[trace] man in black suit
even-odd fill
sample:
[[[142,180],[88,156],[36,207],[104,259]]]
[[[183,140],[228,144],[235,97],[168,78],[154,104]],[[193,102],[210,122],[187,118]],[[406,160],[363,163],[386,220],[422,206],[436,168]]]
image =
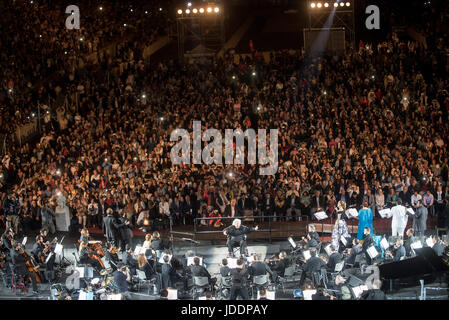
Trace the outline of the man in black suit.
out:
[[[310,254],[311,256],[303,266],[303,272],[301,276],[300,285],[301,286],[302,286],[306,277],[310,279],[312,279],[312,274],[315,272],[320,272],[321,268],[325,267],[326,263],[319,257],[317,257],[317,253],[315,248],[311,248],[310,250]]]
[[[319,235],[316,231],[316,228],[314,224],[309,224],[308,227],[308,233],[306,237],[304,238],[303,236],[303,241],[306,242],[306,249],[315,248],[317,248],[321,240]]]
[[[230,276],[231,272],[231,270],[233,269],[229,268],[227,259],[225,258],[221,260],[223,261],[222,262],[220,266],[220,274],[222,277],[226,277]]]
[[[288,217],[292,217],[293,221],[295,221],[300,214],[300,208],[301,202],[300,204],[300,199],[293,191],[289,197],[287,197],[287,199],[286,204],[287,208],[286,212]]]
[[[251,264],[248,268],[248,273],[253,277],[257,276],[266,275],[267,273],[271,276],[273,280],[275,280],[275,276],[273,272],[267,263],[260,261],[260,257],[259,254],[255,254],[257,255],[254,255],[254,259]]]
[[[362,251],[362,246],[357,238],[354,238],[352,243],[353,245],[351,249],[350,248],[350,253],[346,260],[346,264],[354,265],[357,255],[361,253]]]
[[[118,222],[113,221],[113,224],[119,234],[119,245],[122,252],[126,250],[126,245],[130,246],[131,248],[132,244],[132,239],[131,235],[132,231],[130,224],[130,222],[126,217],[126,212],[123,212],[123,214],[118,220]]]
[[[369,227],[365,227],[364,230],[364,236],[362,248],[365,253],[366,260],[368,265],[370,265],[372,264],[372,260],[367,251],[374,243],[374,241],[370,233],[370,231],[371,231]]]
[[[109,207],[106,211],[107,216],[103,218],[103,232],[106,238],[107,242],[117,244],[117,231],[114,225],[114,221],[113,210]]]
[[[126,252],[123,253],[122,260],[123,264],[127,266],[129,270],[131,275],[133,276],[136,274],[136,270],[138,266],[137,261],[133,256],[133,252],[132,247],[128,246],[126,246]]]
[[[335,266],[342,261],[342,257],[340,253],[335,249],[334,245],[330,245],[330,250],[331,254],[327,263],[327,268],[329,272],[334,272],[335,270]]]
[[[247,286],[248,271],[245,267],[243,258],[239,258],[237,261],[237,267],[231,271],[232,281],[232,285],[230,295],[230,300],[236,300],[237,296],[240,296],[244,300],[248,300],[249,298]]]
[[[238,217],[242,215],[242,211],[241,210],[236,204],[236,199],[232,199],[230,202],[230,204],[226,206],[224,216],[227,217]]]
[[[212,278],[210,274],[206,268],[204,266],[200,265],[200,261],[199,257],[195,256],[193,259],[193,263],[194,263],[191,267],[190,265],[190,270],[193,277],[207,277],[209,281],[209,283],[212,287],[216,282],[216,278]]]
[[[361,300],[386,300],[386,297],[384,292],[380,290],[380,286],[378,282],[376,281],[374,281],[372,289],[364,292],[363,294],[362,292]]]
[[[405,249],[406,253],[406,256],[411,256],[412,251],[411,244],[415,243],[414,230],[413,228],[410,228],[406,231],[407,239],[404,244]]]
[[[251,228],[241,225],[241,219],[234,219],[233,224],[222,231],[224,235],[228,236],[227,244],[228,248],[228,255],[233,257],[233,247],[239,245],[240,247],[240,255],[243,256],[246,254],[246,235],[251,232],[258,230],[258,226]]]

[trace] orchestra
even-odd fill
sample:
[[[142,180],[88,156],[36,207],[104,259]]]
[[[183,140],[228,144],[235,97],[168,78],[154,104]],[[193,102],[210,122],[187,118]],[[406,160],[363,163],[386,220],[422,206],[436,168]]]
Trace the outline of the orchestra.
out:
[[[379,284],[356,295],[348,281],[350,271],[364,266],[373,265],[379,266],[408,259],[416,255],[414,248],[415,242],[423,239],[415,236],[412,227],[405,232],[406,238],[394,237],[388,248],[379,248],[369,227],[363,229],[363,239],[359,240],[355,234],[349,234],[346,223],[343,218],[343,212],[339,211],[332,232],[332,237],[325,239],[316,231],[316,224],[307,224],[307,235],[298,238],[297,244],[293,239],[289,239],[291,250],[283,250],[276,254],[264,257],[259,253],[248,254],[246,239],[247,234],[258,231],[258,227],[248,227],[243,225],[239,219],[234,219],[231,225],[223,229],[223,234],[227,236],[228,258],[222,257],[217,276],[209,271],[207,261],[189,250],[181,257],[175,257],[168,244],[171,239],[165,241],[159,232],[147,233],[140,250],[127,243],[124,252],[117,247],[118,241],[106,242],[104,247],[102,241],[92,239],[87,228],[80,229],[77,251],[79,257],[78,264],[82,266],[93,266],[94,277],[102,277],[102,281],[93,285],[89,284],[84,290],[91,290],[102,293],[95,296],[100,299],[105,297],[105,292],[120,292],[123,298],[130,298],[130,293],[138,290],[138,270],[142,271],[147,280],[153,280],[156,290],[171,288],[180,283],[181,292],[190,292],[195,277],[207,277],[209,286],[203,293],[212,296],[221,290],[224,296],[231,299],[252,297],[258,291],[253,288],[266,290],[267,286],[257,287],[254,282],[257,277],[267,275],[271,286],[275,289],[281,286],[288,276],[285,270],[291,266],[298,277],[296,281],[298,287],[314,288],[308,298],[317,300],[352,299],[373,299],[382,296]],[[26,283],[31,283],[34,293],[39,293],[37,284],[54,280],[54,276],[49,276],[48,272],[53,270],[57,240],[48,241],[46,230],[41,230],[36,237],[29,254],[24,250],[24,246],[17,240],[14,231],[9,227],[2,236],[2,247],[0,253],[0,268],[5,286],[11,287],[9,260],[12,264],[13,272],[24,279]],[[447,243],[437,236],[433,236],[425,241],[445,263],[449,263]],[[369,252],[373,247],[382,252],[382,256],[372,257]],[[229,278],[229,286],[223,289],[220,283],[222,278]],[[232,252],[235,246],[240,250],[240,258],[236,258]],[[341,238],[346,238],[344,245]],[[72,298],[71,294],[64,297]],[[115,281],[119,282],[114,288]]]

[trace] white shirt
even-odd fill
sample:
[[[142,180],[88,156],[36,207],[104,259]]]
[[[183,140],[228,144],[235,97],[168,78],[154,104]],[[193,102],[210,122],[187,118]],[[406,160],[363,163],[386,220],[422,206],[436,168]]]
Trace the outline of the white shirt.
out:
[[[406,226],[408,219],[408,217],[406,213],[406,208],[403,206],[401,205],[397,205],[391,208],[392,220],[392,224],[400,225],[401,226]]]

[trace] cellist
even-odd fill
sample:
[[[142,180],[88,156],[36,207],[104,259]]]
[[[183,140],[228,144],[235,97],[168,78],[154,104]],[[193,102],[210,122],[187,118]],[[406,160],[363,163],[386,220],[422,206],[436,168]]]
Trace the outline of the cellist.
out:
[[[79,251],[79,260],[80,264],[88,264],[92,265],[97,271],[103,270],[101,265],[98,261],[91,258],[90,255],[93,255],[98,256],[98,254],[88,249],[88,244],[85,240],[80,242]]]
[[[12,263],[14,267],[14,273],[22,276],[24,280],[31,278],[33,290],[33,293],[39,293],[37,287],[36,278],[34,274],[27,269],[26,262],[32,258],[28,254],[28,258],[25,258],[23,254],[24,250],[20,242],[14,242],[13,247],[10,252]]]

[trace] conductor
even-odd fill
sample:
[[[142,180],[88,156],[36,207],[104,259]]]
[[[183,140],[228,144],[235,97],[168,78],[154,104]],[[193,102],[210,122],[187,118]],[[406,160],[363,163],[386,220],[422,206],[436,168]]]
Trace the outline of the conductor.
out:
[[[229,238],[227,239],[228,253],[229,257],[233,257],[233,247],[240,246],[240,254],[242,258],[245,255],[246,249],[246,235],[251,232],[259,230],[257,225],[255,228],[250,228],[246,226],[241,225],[241,219],[234,219],[232,225],[228,227],[223,230],[223,234]]]

